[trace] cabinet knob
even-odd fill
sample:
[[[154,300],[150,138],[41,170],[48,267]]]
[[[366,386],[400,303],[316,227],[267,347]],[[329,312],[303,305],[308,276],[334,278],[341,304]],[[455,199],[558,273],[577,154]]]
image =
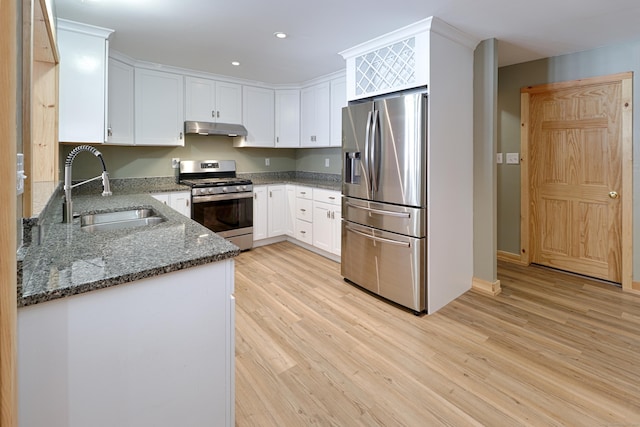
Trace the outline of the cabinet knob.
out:
[[[179,137],[180,140],[184,139],[183,138],[183,132],[180,132]]]
[[[272,193],[273,192],[269,191],[269,197],[271,197],[272,199],[273,195],[272,197]]]
[[[113,128],[109,127],[107,129],[107,136],[110,137],[114,134],[112,134],[112,129]]]
[[[330,211],[326,211],[326,214],[327,218],[331,218]]]
[[[301,212],[305,212],[307,210],[302,208],[300,210]]]
[[[216,117],[219,118],[220,116],[220,114],[219,109],[216,113]]]

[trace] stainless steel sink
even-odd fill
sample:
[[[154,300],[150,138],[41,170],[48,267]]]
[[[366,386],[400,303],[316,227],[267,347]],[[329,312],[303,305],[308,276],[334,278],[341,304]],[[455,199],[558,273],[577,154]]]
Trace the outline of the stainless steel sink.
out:
[[[81,229],[88,232],[105,231],[111,231],[126,228],[155,225],[167,220],[152,209],[144,208],[135,209],[111,212],[104,212],[82,215],[81,218]]]

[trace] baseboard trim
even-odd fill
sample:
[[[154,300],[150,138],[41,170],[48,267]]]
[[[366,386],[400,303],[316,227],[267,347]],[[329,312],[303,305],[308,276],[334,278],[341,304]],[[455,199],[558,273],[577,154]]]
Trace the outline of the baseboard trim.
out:
[[[479,291],[479,292],[493,296],[498,296],[501,292],[501,287],[500,280],[496,280],[495,282],[491,282],[474,277],[472,279],[472,289]]]
[[[640,295],[640,282],[633,281],[632,284],[631,288],[623,289],[623,290]]]
[[[521,254],[517,254],[498,250],[497,253],[497,260],[502,261],[525,266],[527,265],[527,263],[523,261],[520,255]]]

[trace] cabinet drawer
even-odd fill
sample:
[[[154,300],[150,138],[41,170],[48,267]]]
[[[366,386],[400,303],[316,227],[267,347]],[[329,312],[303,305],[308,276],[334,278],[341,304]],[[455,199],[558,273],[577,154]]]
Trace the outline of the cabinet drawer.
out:
[[[296,201],[296,218],[300,220],[311,222],[312,220],[312,214],[313,204],[312,200],[297,198]]]
[[[296,189],[296,197],[299,198],[312,200],[313,198],[313,189],[309,187],[297,186]]]
[[[295,238],[311,245],[313,242],[313,238],[312,234],[313,224],[309,222],[300,219],[296,219],[295,234]]]
[[[341,201],[341,194],[335,191],[323,189],[319,189],[315,188],[317,189],[313,189],[313,200],[320,202],[329,203],[333,205],[340,205]]]

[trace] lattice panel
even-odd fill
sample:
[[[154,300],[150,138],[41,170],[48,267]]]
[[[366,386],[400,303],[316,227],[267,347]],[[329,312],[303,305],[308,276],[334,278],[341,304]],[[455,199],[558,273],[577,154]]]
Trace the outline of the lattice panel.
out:
[[[361,95],[414,84],[416,79],[415,72],[415,36],[388,46],[381,48],[358,57],[356,57],[356,95]]]

